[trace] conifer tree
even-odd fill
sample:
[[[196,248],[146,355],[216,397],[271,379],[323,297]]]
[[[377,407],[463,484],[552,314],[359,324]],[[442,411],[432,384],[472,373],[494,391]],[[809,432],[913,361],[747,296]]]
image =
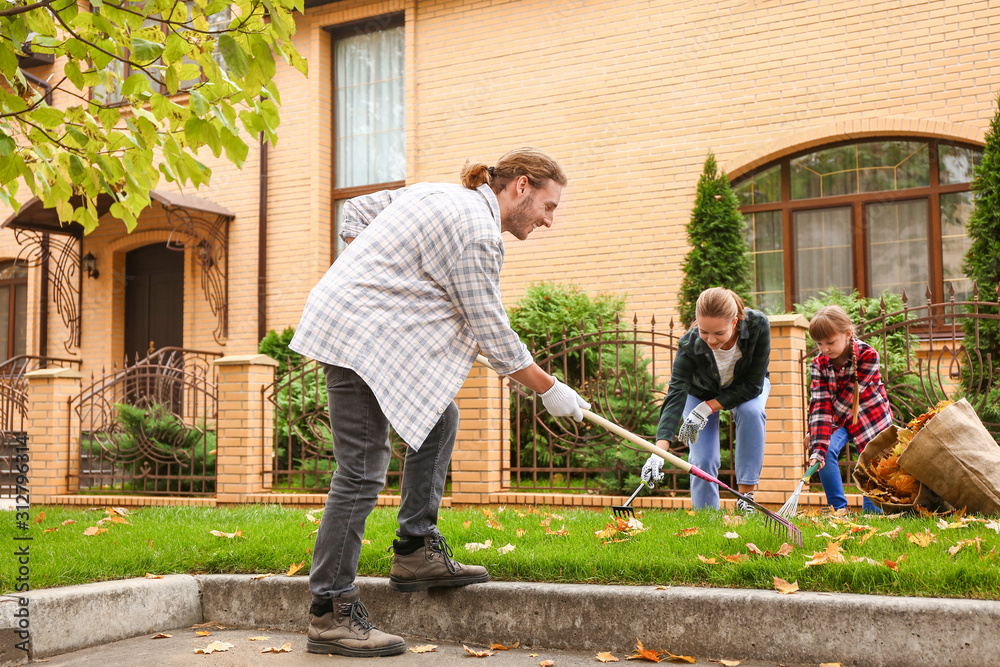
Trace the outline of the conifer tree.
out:
[[[981,163],[975,167],[971,188],[975,194],[975,202],[973,212],[967,223],[967,233],[972,242],[963,262],[963,270],[966,276],[978,285],[980,303],[979,313],[997,314],[997,287],[1000,283],[1000,109],[994,116],[988,129]],[[1000,324],[997,320],[979,318],[978,352],[985,364],[988,353],[991,357],[992,373],[995,383],[1000,371]],[[962,322],[965,330],[965,345],[973,359],[972,378],[990,378],[990,368],[983,369],[984,375],[979,375],[975,330],[976,320],[967,319]]]
[[[750,306],[752,275],[749,250],[744,234],[745,221],[739,209],[739,203],[724,172],[719,172],[714,155],[710,153],[705,162],[703,172],[698,183],[695,204],[687,229],[690,250],[683,264],[684,278],[681,285],[678,312],[684,325],[689,326],[695,318],[695,307],[698,296],[704,289],[721,286],[733,290]]]

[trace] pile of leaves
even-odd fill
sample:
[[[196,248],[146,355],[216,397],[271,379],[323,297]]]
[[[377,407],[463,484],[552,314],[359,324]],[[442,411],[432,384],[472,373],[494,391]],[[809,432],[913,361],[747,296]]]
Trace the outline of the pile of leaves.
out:
[[[876,458],[870,462],[866,471],[868,473],[867,488],[861,488],[867,496],[899,504],[911,504],[920,490],[920,482],[899,466],[899,459],[913,438],[930,420],[953,403],[950,399],[939,402],[930,410],[918,416],[909,422],[906,428],[898,429],[896,445],[884,455]]]

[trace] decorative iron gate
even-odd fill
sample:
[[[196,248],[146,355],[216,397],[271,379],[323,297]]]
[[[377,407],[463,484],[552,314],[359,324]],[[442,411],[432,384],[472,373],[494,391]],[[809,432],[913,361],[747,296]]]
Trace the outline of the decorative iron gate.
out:
[[[44,368],[54,367],[79,369],[80,361],[72,359],[26,355],[17,355],[0,364],[0,497],[13,497],[15,488],[15,476],[13,469],[15,451],[18,446],[17,438],[25,435],[25,422],[27,407],[27,373]]]
[[[187,496],[213,493],[215,489],[215,439],[217,412],[217,374],[212,361],[222,355],[211,352],[173,348],[164,348],[146,357],[96,378],[92,374],[90,383],[72,403],[78,419],[80,439],[80,492],[117,493]]]
[[[974,285],[972,301],[955,301],[954,287],[949,287],[949,300],[944,303],[931,303],[931,292],[927,290],[924,304],[910,308],[907,293],[902,293],[903,309],[889,313],[883,298],[878,317],[858,322],[857,336],[877,350],[880,356],[882,378],[888,394],[895,424],[902,427],[913,417],[925,412],[941,400],[967,398],[993,436],[1000,441],[1000,390],[992,373],[992,358],[988,355],[984,358],[979,351],[982,321],[1000,321],[996,303],[978,301],[979,290]],[[811,344],[801,357],[804,377],[803,398],[808,423],[809,384],[812,360],[818,350]],[[857,458],[857,449],[850,445],[848,453],[840,463],[842,476],[846,484],[853,484],[851,474]],[[966,348],[966,326],[975,349]],[[822,486],[813,482],[811,487],[818,492]],[[803,449],[803,462],[809,456]]]
[[[265,409],[272,409],[274,416],[273,445],[274,451],[272,492],[327,493],[336,467],[333,438],[330,427],[325,378],[321,365],[310,359],[284,373],[261,391]],[[390,429],[390,444],[392,451],[384,493],[395,495],[399,493],[407,446],[396,433],[394,429]],[[445,494],[450,495],[450,466]]]
[[[633,315],[631,327],[617,318],[608,329],[601,320],[591,331],[581,324],[580,332],[562,331],[562,339],[532,352],[538,364],[575,389],[592,404],[592,411],[654,442],[661,407],[679,339],[685,331],[676,329],[672,318],[665,330],[658,330],[655,316],[640,330],[638,317]],[[511,399],[510,459],[504,472],[512,491],[579,493],[612,493],[631,492],[639,482],[638,474],[649,454],[588,422],[578,423],[571,419],[550,417],[535,394],[510,381]],[[728,413],[723,412],[720,430],[722,466],[717,477],[735,487],[735,473],[733,467],[734,436]],[[667,465],[656,494],[674,496],[689,494],[689,475]],[[669,451],[686,459],[689,448],[679,441],[672,443]]]

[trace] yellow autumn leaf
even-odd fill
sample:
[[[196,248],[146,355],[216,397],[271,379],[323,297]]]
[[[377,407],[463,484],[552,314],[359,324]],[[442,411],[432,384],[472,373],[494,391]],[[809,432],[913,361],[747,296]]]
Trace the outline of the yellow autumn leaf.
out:
[[[792,594],[798,591],[799,587],[797,581],[790,583],[783,579],[775,576],[773,578],[774,587],[777,592],[781,594]]]
[[[238,530],[232,533],[227,533],[222,531],[216,530],[211,530],[209,533],[218,537],[224,537],[230,539],[243,536],[243,530]]]
[[[196,648],[192,651],[197,654],[210,654],[216,652],[225,652],[234,647],[233,644],[226,642],[215,641],[203,648]]]
[[[292,642],[287,642],[278,647],[269,647],[261,649],[260,653],[283,653],[292,652]]]
[[[897,526],[896,528],[890,531],[879,533],[879,536],[885,536],[894,541],[899,534],[900,534],[902,526]]]
[[[272,573],[268,573],[264,574],[253,575],[250,580],[262,580],[260,579],[271,577],[275,575]]]
[[[675,655],[667,651],[663,651],[662,654],[668,656],[671,660],[688,662],[689,663],[697,663],[696,657],[680,655]]]
[[[493,519],[488,519],[487,524],[489,527],[499,531],[503,531],[506,529],[499,522]]]
[[[699,534],[699,529],[696,527],[692,527],[683,529],[674,535],[678,537],[686,537],[695,535]]]
[[[108,532],[106,528],[98,528],[97,526],[93,526],[87,528],[84,532],[84,536],[93,536]]]
[[[600,539],[608,539],[612,537],[617,534],[618,530],[614,524],[608,523],[604,529],[596,531],[595,532],[596,537]]]
[[[552,667],[556,664],[555,663],[554,661],[549,659],[550,660],[543,660],[539,662],[540,667]]]
[[[52,532],[58,532],[59,528],[58,527],[55,527],[51,528],[45,529],[41,532],[45,533]]]
[[[724,537],[728,539],[739,539],[740,535],[736,532],[734,531],[731,531],[724,533]]]
[[[472,521],[470,520],[469,520],[462,522],[463,528],[467,529],[471,527],[472,523]]]
[[[729,515],[727,514],[723,516],[723,524],[727,527],[733,527],[738,526],[745,523],[744,517],[740,515]]]
[[[749,559],[749,555],[739,553],[730,555],[721,553],[720,551],[719,555],[725,560],[732,563],[737,563],[745,561]]]
[[[432,652],[437,650],[437,645],[431,645],[421,645],[409,648],[408,650],[413,653],[421,653]]]
[[[700,554],[698,554],[698,558],[701,562],[712,565],[716,565],[720,563],[718,561],[715,557],[707,558]]]
[[[865,563],[873,565],[881,565],[878,562],[868,557],[860,557],[851,555],[850,560],[853,563]]]
[[[46,516],[44,511],[40,511],[34,520],[33,523],[40,523],[40,522],[45,520]]]
[[[765,555],[754,543],[746,543],[746,547],[747,547],[749,552],[756,555]]]
[[[64,526],[67,525],[75,524],[77,522],[76,521],[71,519],[67,519],[60,524]]]
[[[286,576],[290,577],[295,575],[298,571],[302,569],[304,565],[304,560],[297,564],[293,563],[290,567],[288,571]]]
[[[307,513],[306,512],[305,517],[310,523],[314,524],[318,524],[320,523],[320,519],[318,519],[313,515],[311,513]]]
[[[152,637],[152,639],[169,638],[173,637],[172,636],[172,635],[165,633],[158,633]]]
[[[711,660],[711,662],[715,662],[724,666],[725,667],[738,667],[742,661],[738,660],[731,660],[722,659],[718,660]]]
[[[500,555],[503,555],[512,552],[517,548],[513,545],[509,543],[502,547],[498,548],[497,550]]]
[[[490,643],[490,650],[501,650],[505,651],[517,648],[519,645],[519,641],[508,646],[503,644],[497,643]]]
[[[210,636],[212,632],[205,630],[199,630],[195,632],[197,636]]]
[[[654,662],[659,662],[659,656],[663,653],[644,648],[642,643],[637,637],[637,646],[634,650],[633,655],[628,657],[627,660],[640,659],[645,659]]]
[[[596,660],[603,663],[619,662],[621,660],[609,652],[601,652],[596,656]]]
[[[520,528],[519,527],[516,531],[516,536],[518,537],[522,537],[526,534],[527,530]]]
[[[496,652],[492,650],[488,650],[478,651],[471,649],[467,646],[463,645],[463,647],[467,653],[476,657],[483,658],[490,656],[495,654]]]
[[[793,551],[793,546],[788,543],[783,543],[779,549],[776,553],[776,555],[783,556],[789,556]]]
[[[252,637],[248,637],[247,640],[250,641],[265,641],[271,638],[268,636],[254,636]]]
[[[492,540],[487,540],[483,543],[466,543],[464,547],[468,552],[472,553],[480,550],[489,549],[492,545]]]
[[[493,511],[488,508],[483,507],[481,511],[484,516],[488,518],[493,518],[494,516]]]
[[[843,667],[842,663],[836,662],[834,663],[822,663],[821,662],[820,667]]]
[[[145,578],[150,579],[162,579],[164,575],[158,575],[146,572],[148,573],[145,574]]]
[[[568,535],[569,530],[565,529],[565,525],[563,524],[560,530],[554,531],[550,529],[552,528],[547,527],[545,532],[549,535],[556,535],[563,536]]]
[[[916,534],[910,533],[907,534],[907,539],[912,543],[923,548],[928,547],[931,543],[936,542],[936,538],[934,534],[929,531],[929,529],[925,529],[925,532]]]

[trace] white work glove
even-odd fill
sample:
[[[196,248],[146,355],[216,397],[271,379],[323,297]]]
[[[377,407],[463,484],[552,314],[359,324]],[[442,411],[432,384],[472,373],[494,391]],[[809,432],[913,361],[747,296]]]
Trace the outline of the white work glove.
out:
[[[652,453],[643,466],[641,472],[641,479],[650,489],[654,488],[654,483],[662,480],[664,476],[662,469],[664,462],[664,458]]]
[[[570,416],[577,422],[583,421],[582,409],[589,409],[591,405],[572,389],[555,378],[555,384],[544,393],[539,394],[545,408],[551,416],[560,417]]]
[[[707,402],[703,401],[688,414],[680,428],[678,434],[678,438],[689,445],[693,444],[697,439],[699,432],[706,426],[709,417],[713,411]]]

